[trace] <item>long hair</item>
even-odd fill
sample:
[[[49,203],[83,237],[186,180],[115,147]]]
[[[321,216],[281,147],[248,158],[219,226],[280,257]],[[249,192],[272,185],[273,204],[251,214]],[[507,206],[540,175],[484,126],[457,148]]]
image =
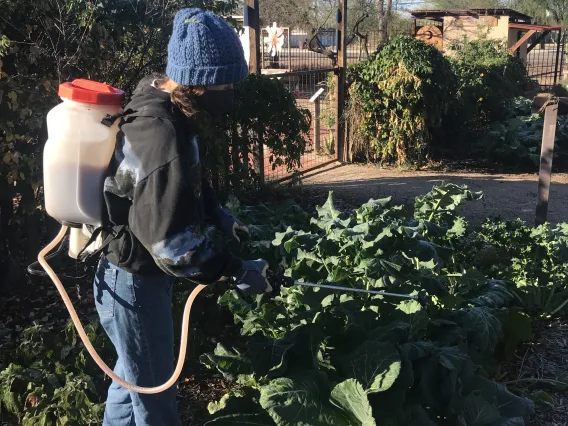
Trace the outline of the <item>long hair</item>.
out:
[[[189,118],[193,118],[197,113],[202,112],[197,103],[197,97],[202,94],[203,94],[204,90],[202,87],[186,86],[179,85],[172,91],[171,95],[171,99],[174,104],[181,110],[183,114]]]

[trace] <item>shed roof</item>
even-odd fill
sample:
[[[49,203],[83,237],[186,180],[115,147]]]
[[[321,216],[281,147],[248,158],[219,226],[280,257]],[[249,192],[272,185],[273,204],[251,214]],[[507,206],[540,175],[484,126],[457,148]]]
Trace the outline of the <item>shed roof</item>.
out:
[[[510,22],[508,26],[511,28],[523,30],[533,30],[541,32],[541,31],[552,30],[559,30],[563,28],[560,26],[539,25],[535,24],[516,23]]]
[[[478,16],[509,16],[518,19],[531,21],[531,16],[527,15],[509,8],[500,8],[484,9],[474,8],[472,9],[434,9],[414,10],[408,11],[412,16],[419,19],[438,18],[445,16],[461,16],[465,15]]]

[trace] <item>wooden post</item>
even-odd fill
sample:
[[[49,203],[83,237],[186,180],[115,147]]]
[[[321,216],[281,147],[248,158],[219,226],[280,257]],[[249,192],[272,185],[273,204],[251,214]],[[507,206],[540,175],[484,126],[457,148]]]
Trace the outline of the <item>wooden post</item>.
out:
[[[338,161],[344,161],[345,157],[345,122],[344,118],[345,100],[346,71],[347,61],[347,48],[346,44],[347,34],[347,0],[339,0],[337,15],[337,68],[335,76],[335,85],[336,91],[335,96],[337,105],[336,106],[336,150]]]
[[[510,53],[513,54],[517,54],[517,57],[520,53],[521,52],[517,52],[523,44],[527,42],[530,37],[537,31],[533,30],[528,30],[522,37],[520,36],[522,32],[520,30],[518,33],[518,39],[516,43],[512,46],[509,49]]]
[[[244,25],[249,27],[249,46],[250,50],[249,61],[249,74],[257,73],[261,74],[260,51],[260,28],[259,5],[258,0],[247,0],[245,6],[244,21]]]
[[[246,0],[244,11],[244,25],[249,27],[249,74],[261,74],[262,65],[260,55],[260,25],[259,4],[258,0]],[[263,134],[262,129],[256,129],[257,137],[257,142],[253,149],[253,163],[256,170],[261,188],[264,187],[265,182],[264,169],[264,155]],[[249,152],[247,147],[243,152],[243,161],[248,171]]]
[[[541,152],[538,189],[538,196],[535,223],[536,227],[546,222],[547,218],[552,165],[554,149],[554,144],[558,111],[558,99],[551,99],[545,107],[544,118],[544,123]]]
[[[314,131],[314,140],[316,153],[320,152],[321,146],[321,134],[320,136],[321,125],[320,98],[326,89],[321,88],[310,98],[309,102],[314,103],[314,115],[313,119]]]

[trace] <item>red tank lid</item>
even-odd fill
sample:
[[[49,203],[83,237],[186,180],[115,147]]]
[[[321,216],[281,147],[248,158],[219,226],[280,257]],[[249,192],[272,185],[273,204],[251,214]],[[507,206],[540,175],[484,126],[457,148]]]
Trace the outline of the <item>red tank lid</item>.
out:
[[[75,79],[74,81],[62,83],[60,84],[58,93],[60,97],[83,103],[102,105],[109,105],[122,106],[124,102],[125,96],[124,91],[115,88],[107,84],[84,79]]]

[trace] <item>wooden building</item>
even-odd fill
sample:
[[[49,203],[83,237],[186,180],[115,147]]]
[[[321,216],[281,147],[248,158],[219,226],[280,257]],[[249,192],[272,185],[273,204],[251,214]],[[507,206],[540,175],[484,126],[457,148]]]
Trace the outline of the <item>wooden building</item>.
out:
[[[515,54],[526,62],[528,53],[542,41],[554,30],[562,30],[559,26],[536,25],[532,23],[532,18],[525,14],[509,9],[501,8],[499,9],[473,9],[451,10],[414,10],[409,12],[413,16],[412,35],[434,45],[446,54],[451,54],[464,39],[473,40],[485,37],[492,39],[502,40],[506,41],[511,53]],[[559,38],[561,31],[557,31]]]

